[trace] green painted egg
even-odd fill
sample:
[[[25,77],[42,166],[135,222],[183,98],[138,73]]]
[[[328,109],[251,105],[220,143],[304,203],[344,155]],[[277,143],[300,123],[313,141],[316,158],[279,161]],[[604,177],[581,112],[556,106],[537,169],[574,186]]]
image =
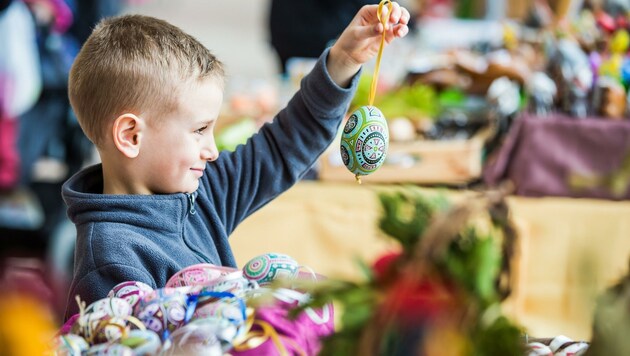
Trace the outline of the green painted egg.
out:
[[[342,133],[340,151],[342,160],[349,171],[356,175],[367,175],[377,170],[385,162],[389,141],[389,135],[387,123],[385,117],[379,109],[373,106],[363,106],[354,111],[347,121]]]

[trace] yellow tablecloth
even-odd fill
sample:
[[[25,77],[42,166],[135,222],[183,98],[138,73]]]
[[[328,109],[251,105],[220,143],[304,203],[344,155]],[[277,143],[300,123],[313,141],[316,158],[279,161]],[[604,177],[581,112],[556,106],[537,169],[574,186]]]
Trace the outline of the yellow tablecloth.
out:
[[[531,198],[511,197],[508,201],[520,234],[520,256],[517,262],[518,278],[515,293],[504,305],[506,312],[511,315],[534,336],[554,336],[563,334],[575,339],[590,339],[590,330],[595,297],[607,286],[614,282],[627,271],[630,254],[630,202],[617,202],[597,200],[554,198]],[[312,182],[304,182],[297,185],[252,216],[239,226],[230,239],[240,266],[256,255],[268,252],[285,253],[318,272],[331,277],[356,278],[359,274],[355,258],[361,258],[370,262],[393,244],[378,231],[379,207],[375,192],[383,186]],[[462,195],[450,190],[447,194],[457,197]],[[435,194],[437,190],[427,189],[427,193]]]

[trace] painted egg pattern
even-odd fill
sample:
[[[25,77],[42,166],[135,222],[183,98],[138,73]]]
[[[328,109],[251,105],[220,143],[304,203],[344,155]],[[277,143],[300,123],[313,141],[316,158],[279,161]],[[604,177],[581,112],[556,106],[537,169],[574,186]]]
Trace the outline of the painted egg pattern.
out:
[[[132,349],[126,346],[120,344],[112,343],[105,343],[103,344],[99,344],[95,345],[88,349],[85,355],[90,356],[105,356],[109,355],[126,356],[134,356],[135,354]]]
[[[154,290],[150,286],[142,282],[136,281],[127,281],[118,284],[111,289],[106,297],[110,298],[115,297],[123,299],[127,301],[132,308],[134,308],[140,299],[146,295],[152,292]]]
[[[164,289],[158,289],[146,296],[137,304],[136,311],[136,315],[145,325],[149,329],[154,331],[160,335],[165,336],[164,330],[171,332],[184,324],[184,322],[187,306],[187,295],[177,290],[182,288],[166,288]]]
[[[160,338],[154,331],[150,330],[139,330],[135,329],[137,330],[132,330],[128,333],[126,338],[121,341],[120,343],[133,349],[135,355],[156,355],[160,349],[162,344]]]
[[[114,317],[126,317],[131,315],[133,310],[130,304],[125,300],[121,298],[113,297],[111,298],[104,298],[96,301],[89,305],[86,310],[86,313],[103,312],[108,315]]]
[[[172,343],[170,345],[171,349],[165,350],[166,354],[179,355],[198,355],[221,356],[225,353],[216,334],[216,329],[207,324],[200,324],[192,323],[184,326],[173,333],[170,338]]]
[[[347,121],[342,132],[340,151],[342,161],[349,171],[356,175],[367,175],[374,172],[384,163],[387,153],[389,141],[389,133],[387,123],[384,116],[380,110],[373,106],[363,106],[353,112]]]
[[[293,278],[297,275],[299,268],[298,263],[291,257],[285,254],[271,253],[267,253],[256,257],[249,261],[243,268],[243,275],[248,279],[256,282],[261,286],[269,284],[274,280],[280,278]]]
[[[75,334],[67,334],[65,335],[60,335],[55,338],[53,342],[53,348],[57,355],[80,355],[87,350],[88,350],[89,346],[88,342],[80,336]]]
[[[166,284],[166,288],[170,288],[186,286],[203,285],[210,283],[220,277],[233,272],[237,269],[226,267],[218,266],[210,264],[197,264],[185,268],[178,272],[170,278]]]

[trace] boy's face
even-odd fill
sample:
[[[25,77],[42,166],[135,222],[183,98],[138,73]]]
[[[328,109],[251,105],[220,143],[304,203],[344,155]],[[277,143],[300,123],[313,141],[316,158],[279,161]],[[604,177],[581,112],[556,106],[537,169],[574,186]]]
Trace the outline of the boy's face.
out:
[[[143,166],[138,168],[141,172],[145,172],[142,178],[146,189],[151,193],[164,194],[184,192],[191,193],[198,189],[199,180],[202,176],[207,162],[215,160],[218,156],[218,151],[215,143],[213,130],[220,110],[223,97],[222,87],[217,83],[216,79],[205,79],[181,89],[179,96],[179,108],[156,123],[149,123],[143,137],[138,163]]]

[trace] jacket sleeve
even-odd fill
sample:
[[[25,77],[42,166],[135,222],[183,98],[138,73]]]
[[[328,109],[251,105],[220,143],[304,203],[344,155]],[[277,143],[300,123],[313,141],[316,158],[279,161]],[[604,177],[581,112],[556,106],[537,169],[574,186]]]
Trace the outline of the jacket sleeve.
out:
[[[145,271],[134,267],[120,264],[110,264],[92,271],[71,286],[64,319],[66,320],[79,312],[79,308],[75,296],[79,296],[80,300],[88,306],[95,301],[105,297],[112,288],[118,284],[127,281],[137,281],[145,283],[155,289],[156,284],[152,277]]]
[[[205,183],[215,206],[220,215],[228,234],[245,218],[294,184],[303,176],[335,138],[342,120],[345,116],[359,79],[359,72],[352,80],[349,88],[341,88],[331,79],[326,67],[326,62],[329,50],[325,50],[310,74],[303,78],[300,89],[289,102],[286,108],[279,112],[272,122],[263,126],[260,131],[233,152],[222,152],[218,160],[207,165],[209,171]]]

